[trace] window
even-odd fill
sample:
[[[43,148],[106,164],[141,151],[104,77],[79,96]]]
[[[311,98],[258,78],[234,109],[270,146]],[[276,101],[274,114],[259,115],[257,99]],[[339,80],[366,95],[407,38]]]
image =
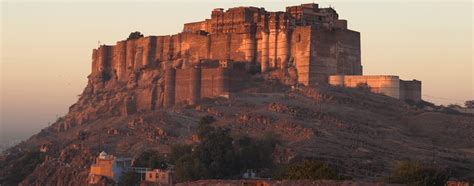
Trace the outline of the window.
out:
[[[296,40],[296,42],[300,42],[301,40],[301,34],[298,34]]]

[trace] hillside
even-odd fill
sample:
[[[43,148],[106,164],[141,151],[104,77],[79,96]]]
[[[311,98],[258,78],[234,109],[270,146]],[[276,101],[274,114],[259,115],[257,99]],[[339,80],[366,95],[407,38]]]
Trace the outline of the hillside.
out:
[[[24,184],[59,185],[82,185],[86,183],[90,165],[101,149],[120,157],[135,157],[147,149],[155,149],[164,153],[169,152],[170,145],[178,143],[192,143],[198,121],[202,116],[211,115],[217,119],[215,125],[231,129],[233,136],[248,135],[257,138],[268,132],[277,135],[280,143],[275,150],[274,156],[277,163],[287,163],[292,160],[304,157],[312,157],[328,163],[344,175],[357,180],[376,180],[380,177],[387,176],[390,170],[399,160],[416,160],[448,168],[457,178],[474,178],[474,117],[467,115],[456,115],[420,110],[396,99],[359,89],[348,89],[324,86],[306,87],[292,89],[271,78],[258,74],[253,76],[247,87],[238,92],[233,93],[229,99],[224,98],[206,99],[195,105],[177,105],[173,108],[131,112],[124,112],[122,104],[128,95],[133,94],[162,76],[157,69],[153,76],[147,75],[142,71],[137,86],[129,86],[111,81],[103,84],[104,88],[99,91],[90,91],[91,87],[97,86],[97,81],[92,78],[77,103],[70,107],[70,112],[52,125],[24,142],[3,152],[0,161],[0,181],[7,185],[20,181]],[[71,118],[82,118],[80,123],[71,122]],[[38,151],[41,147],[44,152],[35,154],[29,152]],[[31,162],[36,158],[38,162]]]

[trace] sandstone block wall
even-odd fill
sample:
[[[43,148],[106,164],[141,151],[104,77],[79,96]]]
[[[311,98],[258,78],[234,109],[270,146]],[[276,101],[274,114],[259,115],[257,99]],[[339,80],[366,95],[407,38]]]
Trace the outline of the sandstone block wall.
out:
[[[311,49],[311,45],[312,41],[310,40],[311,34],[313,30],[311,26],[306,26],[304,27],[298,27],[293,31],[291,43],[292,47],[291,50],[293,61],[297,69],[298,78],[298,82],[299,82],[305,85],[309,85],[311,83],[310,79],[313,78],[310,73],[314,73],[313,67],[316,62],[311,60],[315,54]]]
[[[202,60],[229,60],[249,63],[255,66],[260,66],[262,72],[277,69],[284,69],[292,65],[296,66],[298,77],[298,82],[305,85],[309,85],[326,82],[327,76],[336,74],[361,75],[362,71],[360,60],[360,33],[347,29],[347,21],[339,19],[336,11],[331,8],[321,8],[316,4],[304,4],[297,6],[287,7],[286,12],[269,12],[262,8],[250,7],[243,7],[231,8],[226,11],[222,9],[214,9],[211,14],[211,18],[203,21],[185,24],[182,32],[174,35],[164,36],[151,36],[133,40],[118,41],[113,47],[104,45],[93,51],[92,73],[101,73],[122,81],[127,81],[130,75],[135,71],[164,62],[179,68],[193,67]]]
[[[250,7],[231,8],[225,11],[219,8],[212,10],[211,18],[203,21],[185,24],[182,33],[163,36],[150,36],[132,40],[119,41],[113,46],[103,45],[92,51],[92,74],[102,78],[103,82],[114,79],[120,82],[127,82],[145,69],[168,69],[164,74],[164,84],[154,84],[150,87],[138,87],[137,95],[131,96],[125,103],[125,113],[132,113],[138,111],[172,106],[177,103],[187,102],[193,104],[206,97],[228,96],[230,92],[238,90],[244,86],[247,75],[242,69],[226,68],[200,68],[202,61],[230,61],[246,64],[246,68],[260,68],[262,73],[274,70],[296,69],[296,79],[298,83],[308,86],[327,83],[349,87],[355,87],[361,84],[367,84],[373,92],[380,93],[399,99],[421,100],[421,81],[400,81],[397,76],[362,76],[360,33],[347,29],[347,21],[339,19],[337,12],[331,8],[320,8],[317,4],[312,3],[288,7],[285,12],[269,12],[262,8]]]
[[[422,100],[421,91],[422,88],[421,81],[416,80],[408,81],[400,80],[400,97],[404,99],[405,100],[420,101]]]
[[[400,80],[398,76],[375,75],[371,76],[352,76],[336,75],[332,75],[334,76],[329,76],[328,81],[329,85],[338,86],[353,88],[361,86],[363,87],[367,86],[371,91],[375,93],[379,93],[395,98],[402,100],[406,100],[409,99],[415,101],[421,101],[421,82],[416,80],[408,81]]]
[[[227,68],[190,68],[188,69],[171,69],[166,71],[165,78],[165,107],[169,107],[179,103],[183,103],[194,104],[198,102],[203,98],[229,97],[231,92],[237,91],[245,86],[245,81],[249,75],[243,70],[235,69],[234,71]]]

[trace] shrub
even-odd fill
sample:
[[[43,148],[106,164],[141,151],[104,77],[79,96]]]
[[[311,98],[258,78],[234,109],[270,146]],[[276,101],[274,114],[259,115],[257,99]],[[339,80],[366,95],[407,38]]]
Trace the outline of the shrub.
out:
[[[134,31],[136,32],[131,32],[127,39],[128,40],[133,40],[138,39],[142,37],[143,37],[145,36],[138,31]]]
[[[128,171],[121,176],[120,181],[120,185],[127,186],[132,186],[139,185],[140,181],[140,176],[136,173],[132,171]]]
[[[198,136],[201,142],[193,147],[188,145],[176,145],[172,147],[171,152],[170,160],[175,162],[175,169],[178,182],[189,181],[201,179],[225,179],[234,178],[245,169],[259,169],[272,166],[273,162],[271,158],[275,143],[274,138],[265,138],[261,140],[256,140],[246,137],[236,141],[232,138],[228,129],[210,126],[210,124],[215,121],[213,117],[207,116],[200,120],[198,128]]]
[[[16,166],[11,167],[9,171],[13,173],[5,177],[0,177],[0,183],[2,183],[5,185],[16,185],[25,179],[28,175],[32,173],[37,166],[39,164],[43,162],[44,160],[44,155],[37,150],[32,150],[34,151],[26,151],[26,152],[22,154],[20,158],[14,160],[14,165]],[[0,166],[2,169],[7,168],[2,165]]]
[[[172,164],[176,164],[177,160],[186,155],[190,155],[192,152],[192,146],[190,145],[181,144],[178,144],[171,146],[171,150],[169,158],[170,163]]]
[[[342,179],[342,177],[338,175],[336,171],[332,169],[326,164],[316,160],[308,159],[301,162],[291,164],[287,166],[283,167],[276,171],[274,175],[274,179],[289,179],[293,180],[304,179],[316,180],[321,179]]]
[[[447,171],[437,168],[430,166],[428,166],[416,161],[402,161],[393,169],[389,178],[387,178],[389,183],[395,183],[411,185],[431,185],[435,186],[436,185],[443,186],[447,181],[449,177]]]
[[[167,161],[165,157],[161,155],[158,151],[151,150],[141,153],[140,155],[135,161],[134,166],[139,167],[146,167],[154,169],[166,169],[167,167]]]
[[[239,159],[240,157],[239,164],[242,170],[250,169],[257,170],[264,168],[268,168],[273,167],[273,159],[272,154],[274,149],[277,142],[276,139],[271,136],[267,136],[262,139],[256,140],[248,137],[244,137],[238,140],[238,147],[236,148]]]

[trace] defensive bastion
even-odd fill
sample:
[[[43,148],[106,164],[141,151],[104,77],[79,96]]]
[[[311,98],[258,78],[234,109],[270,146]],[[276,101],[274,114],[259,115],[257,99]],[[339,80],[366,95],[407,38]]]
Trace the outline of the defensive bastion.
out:
[[[212,10],[211,18],[203,21],[184,24],[183,32],[173,35],[143,37],[139,39],[118,41],[114,46],[103,45],[93,51],[91,77],[100,77],[102,81],[114,80],[118,82],[128,82],[131,78],[135,78],[136,72],[145,69],[161,69],[164,78],[151,88],[138,94],[133,104],[144,109],[169,107],[179,102],[197,103],[201,98],[209,97],[228,96],[230,92],[238,90],[245,82],[247,71],[257,70],[265,74],[276,70],[294,79],[296,83],[308,86],[325,83],[348,87],[354,87],[364,84],[370,87],[372,91],[384,94],[401,100],[410,99],[417,101],[421,100],[421,81],[402,81],[396,76],[362,76],[360,33],[348,29],[346,20],[340,19],[334,8],[321,8],[315,3],[287,7],[286,11],[268,12],[264,8],[248,7],[231,8],[225,11],[219,8]]]

